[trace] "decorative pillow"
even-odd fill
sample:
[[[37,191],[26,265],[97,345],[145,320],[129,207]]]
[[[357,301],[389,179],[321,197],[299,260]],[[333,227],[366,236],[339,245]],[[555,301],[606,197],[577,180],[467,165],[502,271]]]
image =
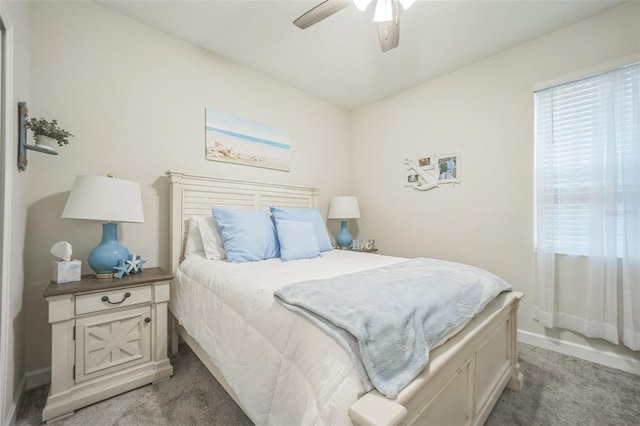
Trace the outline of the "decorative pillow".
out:
[[[234,263],[239,263],[256,261],[279,257],[280,252],[274,223],[266,212],[253,210],[222,208],[213,207],[212,211],[214,220],[217,225],[228,261]]]
[[[275,218],[277,233],[280,246],[280,256],[283,261],[287,261],[301,259],[308,259],[321,256],[319,246],[317,241],[315,225],[311,222],[282,220]]]
[[[274,219],[300,221],[313,223],[318,245],[321,252],[334,250],[333,249],[330,238],[327,233],[324,221],[319,211],[314,208],[284,208],[270,207],[271,213]]]
[[[226,260],[226,254],[223,246],[223,242],[213,217],[211,216],[200,216],[199,227],[204,249],[205,255],[207,259],[216,260]]]
[[[185,257],[193,254],[205,257],[205,252],[204,248],[198,220],[194,216],[190,216],[189,225],[186,242],[185,249]]]

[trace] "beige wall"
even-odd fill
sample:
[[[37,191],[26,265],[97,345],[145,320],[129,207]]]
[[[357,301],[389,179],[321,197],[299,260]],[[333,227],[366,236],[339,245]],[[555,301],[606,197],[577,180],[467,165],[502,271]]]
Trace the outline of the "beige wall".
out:
[[[521,304],[519,328],[544,335],[546,330],[532,320],[534,296],[533,205],[533,86],[537,83],[598,65],[640,51],[640,4],[636,2],[615,9],[484,60],[377,103],[358,109],[352,113],[353,155],[353,192],[359,196],[362,218],[358,221],[360,238],[374,238],[382,253],[411,257],[420,256],[441,258],[473,264],[500,275],[526,294]],[[404,158],[431,153],[461,152],[462,185],[446,184],[425,193],[402,187],[406,169],[402,163]],[[631,352],[594,340],[586,341],[567,332],[554,332],[547,335],[631,356]]]
[[[86,255],[99,241],[102,232],[99,222],[61,219],[61,214],[75,176],[82,174],[113,175],[138,182],[142,185],[145,224],[124,224],[120,226],[121,242],[147,260],[146,266],[168,266],[168,184],[163,175],[166,170],[171,169],[214,175],[317,186],[321,187],[320,210],[326,212],[330,197],[340,191],[347,176],[348,118],[347,112],[243,67],[236,65],[180,40],[91,2],[45,2],[32,4],[31,116],[53,118],[75,135],[68,146],[60,148],[58,156],[31,154],[28,173],[32,177],[27,197],[27,236],[25,250],[26,277],[25,302],[27,317],[27,372],[50,365],[50,330],[46,317],[47,307],[41,295],[50,274],[50,248],[56,241],[67,240],[73,245],[75,256],[83,261],[83,269],[87,274]],[[289,132],[291,145],[291,172],[286,172],[207,161],[204,157],[204,108],[212,108],[284,129]]]
[[[2,312],[2,321],[7,320],[6,329],[6,340],[2,341],[2,368],[5,375],[1,393],[3,399],[1,403],[3,408],[0,414],[0,422],[5,424],[16,415],[16,407],[24,381],[25,365],[25,338],[24,333],[26,318],[23,306],[23,290],[24,276],[23,253],[24,247],[26,206],[24,194],[29,186],[29,177],[18,171],[16,164],[17,154],[17,101],[29,101],[29,69],[30,55],[29,8],[27,2],[3,2],[2,11],[8,15],[11,35],[13,42],[13,73],[12,98],[9,103],[12,113],[12,120],[8,124],[11,135],[5,148],[8,179],[10,183],[9,190],[10,210],[9,227],[11,250],[3,255],[8,256],[9,280],[3,283],[2,297],[7,297],[8,312]]]

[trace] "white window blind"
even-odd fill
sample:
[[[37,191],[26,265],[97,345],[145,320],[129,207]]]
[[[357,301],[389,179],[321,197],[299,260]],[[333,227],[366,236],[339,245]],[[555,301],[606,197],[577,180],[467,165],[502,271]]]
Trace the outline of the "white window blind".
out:
[[[630,205],[635,209],[640,190],[640,180],[625,178],[624,172],[632,164],[640,165],[640,151],[637,128],[640,124],[640,94],[638,90],[640,75],[640,63],[624,68],[535,92],[535,122],[536,246],[546,252],[579,255],[594,255],[604,245],[607,252],[624,250],[625,221],[616,219],[629,214]],[[613,221],[615,232],[599,235],[597,229],[610,229]],[[640,221],[639,211],[634,215]],[[610,226],[602,226],[605,221]]]

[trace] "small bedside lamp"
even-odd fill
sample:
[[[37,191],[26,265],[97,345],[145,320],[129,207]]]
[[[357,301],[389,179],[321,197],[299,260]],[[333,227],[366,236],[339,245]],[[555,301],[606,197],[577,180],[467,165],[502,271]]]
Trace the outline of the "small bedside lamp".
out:
[[[356,218],[360,218],[360,214],[357,197],[353,196],[340,196],[332,198],[329,209],[328,219],[341,219],[341,229],[335,238],[337,245],[342,248],[348,247],[352,241],[352,235],[348,232],[347,225],[347,219]]]
[[[120,260],[127,260],[130,254],[127,248],[120,244],[117,237],[117,222],[129,222],[140,223],[144,222],[140,185],[137,183],[112,177],[92,176],[77,176],[62,214],[62,218],[96,220],[108,221],[102,224],[103,229],[102,242],[91,251],[88,258],[89,266],[95,271],[97,278],[112,278],[115,271],[113,267],[118,266]]]

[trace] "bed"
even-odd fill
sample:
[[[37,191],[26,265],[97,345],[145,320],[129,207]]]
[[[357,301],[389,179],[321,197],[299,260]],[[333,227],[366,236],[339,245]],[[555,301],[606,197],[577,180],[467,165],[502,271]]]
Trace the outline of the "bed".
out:
[[[517,360],[517,310],[522,294],[515,291],[501,293],[462,328],[432,351],[427,367],[391,400],[375,390],[366,392],[346,352],[318,328],[300,316],[276,304],[271,290],[282,284],[282,280],[289,282],[322,275],[330,267],[335,271],[348,273],[366,268],[374,257],[376,264],[394,264],[402,259],[386,256],[338,251],[325,253],[318,261],[281,262],[276,258],[246,267],[190,256],[184,261],[183,256],[190,216],[210,214],[211,205],[267,211],[270,206],[307,208],[317,206],[319,192],[317,188],[212,177],[168,170],[170,185],[170,268],[174,276],[170,309],[172,314],[171,349],[177,351],[178,335],[184,340],[247,415],[257,424],[354,424],[358,425],[449,424],[483,424],[505,387],[520,391],[523,381]],[[256,276],[263,278],[251,297],[243,299],[240,291],[253,285]],[[213,274],[234,284],[216,289],[216,281],[206,278]],[[270,274],[268,262],[287,264],[276,274]],[[196,317],[196,310],[205,317]]]

